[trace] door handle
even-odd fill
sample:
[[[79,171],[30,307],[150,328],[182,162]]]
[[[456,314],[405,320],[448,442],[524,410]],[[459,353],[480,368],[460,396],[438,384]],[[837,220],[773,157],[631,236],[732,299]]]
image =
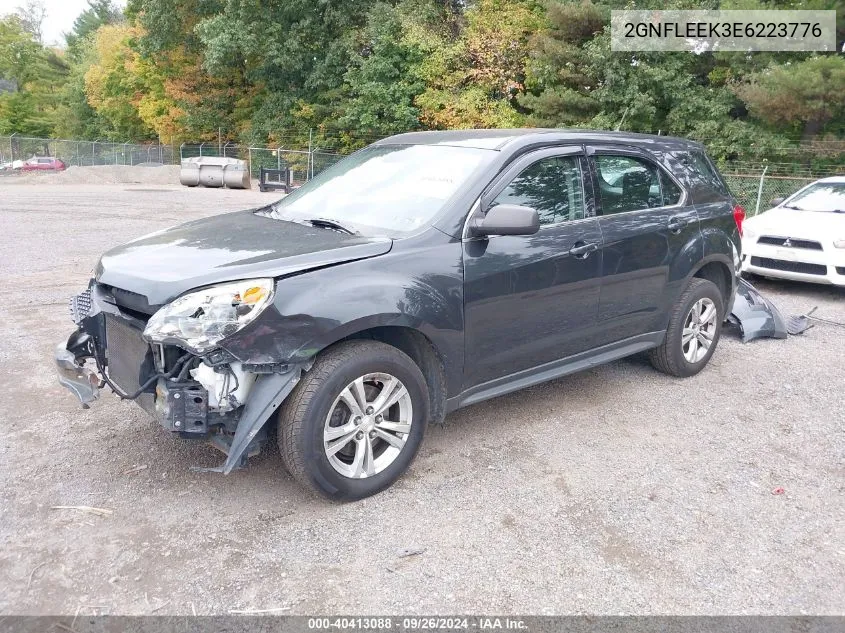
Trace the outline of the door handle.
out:
[[[679,233],[689,223],[687,219],[679,216],[674,216],[669,218],[667,226],[670,231],[674,233]]]
[[[598,245],[595,243],[576,242],[576,244],[569,250],[569,254],[580,259],[586,259],[589,255],[591,253],[598,250]]]

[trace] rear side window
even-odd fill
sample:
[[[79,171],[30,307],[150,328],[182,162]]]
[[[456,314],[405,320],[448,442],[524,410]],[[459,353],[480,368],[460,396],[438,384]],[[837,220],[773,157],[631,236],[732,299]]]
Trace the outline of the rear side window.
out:
[[[676,183],[655,164],[645,159],[623,155],[599,154],[594,157],[598,177],[599,191],[602,213],[605,215],[678,204],[683,193]]]
[[[663,205],[666,206],[674,205],[679,203],[682,196],[682,192],[679,186],[664,172],[660,170],[660,176],[663,199]]]
[[[584,201],[579,158],[570,156],[556,156],[539,160],[523,170],[504,188],[491,205],[510,204],[525,206],[537,210],[541,225],[550,225],[584,218]]]

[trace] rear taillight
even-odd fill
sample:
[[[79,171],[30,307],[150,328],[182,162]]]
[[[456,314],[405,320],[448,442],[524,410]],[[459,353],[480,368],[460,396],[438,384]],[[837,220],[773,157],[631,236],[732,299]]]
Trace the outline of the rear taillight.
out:
[[[740,237],[744,236],[743,235],[743,222],[746,216],[746,213],[743,207],[739,205],[735,205],[733,209],[733,215]]]

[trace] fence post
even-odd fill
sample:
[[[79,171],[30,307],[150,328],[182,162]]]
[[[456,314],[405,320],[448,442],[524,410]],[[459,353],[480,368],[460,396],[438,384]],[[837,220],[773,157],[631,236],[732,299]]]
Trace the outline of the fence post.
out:
[[[252,178],[251,163],[251,147],[252,146],[248,147],[248,169],[250,174],[250,178]]]
[[[199,151],[199,156],[202,157],[202,151],[204,144],[204,142],[200,144]]]
[[[281,168],[281,147],[277,147],[276,151],[277,155],[277,169],[280,170]]]
[[[309,128],[309,140],[308,155],[306,173],[306,181],[313,177],[313,166],[312,143],[312,134],[313,130]]]
[[[13,133],[9,138],[10,149],[11,155],[11,162],[14,162],[15,158],[14,157],[14,151],[13,138],[18,133]]]
[[[760,179],[755,210],[755,217],[760,211],[760,206],[763,187],[765,175],[768,168],[768,164],[765,164]]]

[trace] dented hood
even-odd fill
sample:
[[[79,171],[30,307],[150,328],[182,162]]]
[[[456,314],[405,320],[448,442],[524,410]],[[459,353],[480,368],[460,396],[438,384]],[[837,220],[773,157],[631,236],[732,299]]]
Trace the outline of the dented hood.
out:
[[[385,254],[391,250],[392,240],[383,237],[373,238],[347,234],[332,230],[258,216],[252,211],[240,211],[211,217],[190,222],[145,236],[106,252],[96,266],[95,277],[99,282],[146,296],[150,305],[161,305],[192,289],[220,282],[259,277],[278,277],[312,269]]]

